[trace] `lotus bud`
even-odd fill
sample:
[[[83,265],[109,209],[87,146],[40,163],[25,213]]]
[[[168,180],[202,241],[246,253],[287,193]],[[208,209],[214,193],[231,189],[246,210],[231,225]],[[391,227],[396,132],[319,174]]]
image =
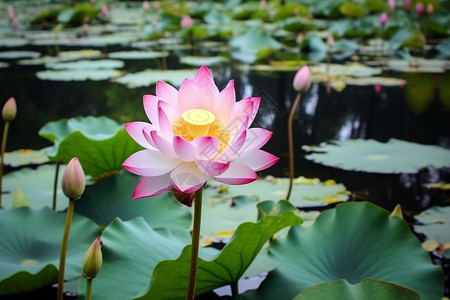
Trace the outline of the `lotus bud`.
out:
[[[9,19],[12,20],[16,18],[14,8],[12,5],[8,5],[7,7],[8,15]]]
[[[10,97],[6,102],[3,107],[2,112],[2,117],[5,122],[11,122],[15,117],[17,112],[17,108],[15,99],[14,97]]]
[[[333,47],[335,43],[335,42],[334,38],[332,34],[329,34],[327,38],[327,44],[329,48],[333,48]]]
[[[104,3],[101,7],[101,15],[104,17],[108,16],[109,12],[108,8]]]
[[[433,14],[434,10],[434,7],[432,3],[428,3],[427,8],[426,10],[429,15]]]
[[[297,72],[294,78],[293,82],[293,86],[296,91],[301,92],[303,92],[308,91],[311,85],[311,75],[309,67],[305,65]]]
[[[77,157],[73,157],[69,162],[66,167],[66,168],[62,177],[62,188],[65,195],[70,199],[74,200],[78,200],[84,192],[85,188],[85,175],[81,165]]]
[[[142,8],[145,12],[146,11],[149,9],[150,5],[148,1],[144,1],[142,4]]]
[[[382,85],[380,84],[374,84],[374,89],[377,94],[380,94],[382,89]]]
[[[421,14],[423,13],[424,9],[424,4],[422,2],[418,2],[415,7],[415,9],[416,13]]]
[[[379,23],[380,21],[381,26],[385,26],[386,22],[387,24],[388,17],[386,13],[384,12],[380,15],[379,19]]]
[[[90,280],[96,277],[98,273],[100,270],[102,263],[102,255],[101,248],[100,237],[97,237],[91,245],[86,254],[83,261],[83,275],[86,279]]]
[[[192,26],[193,22],[191,18],[192,17],[186,16],[185,16],[181,19],[180,24],[181,28],[186,28]]]
[[[397,217],[403,219],[404,219],[403,216],[402,210],[400,204],[397,204],[393,210],[390,215],[392,217]]]
[[[393,13],[395,11],[395,7],[396,5],[395,0],[388,0],[388,6],[391,13]]]
[[[411,4],[411,0],[404,0],[403,4],[403,8],[405,11],[409,10],[410,4]]]

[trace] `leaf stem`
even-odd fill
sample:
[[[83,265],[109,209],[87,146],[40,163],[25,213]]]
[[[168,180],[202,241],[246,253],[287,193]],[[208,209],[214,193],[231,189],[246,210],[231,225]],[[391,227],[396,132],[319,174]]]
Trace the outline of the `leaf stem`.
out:
[[[286,200],[289,201],[292,189],[294,174],[294,155],[293,134],[293,121],[295,113],[296,110],[300,102],[301,97],[301,93],[299,91],[290,112],[288,122],[288,132],[289,154],[289,185],[287,193]]]
[[[55,169],[56,167],[55,174],[54,182],[53,193],[53,197],[52,208],[55,212],[56,211],[57,199],[57,191],[58,179],[60,166],[60,162],[56,162],[56,164]]]
[[[236,299],[239,294],[238,283],[238,281],[231,283],[231,290],[232,294],[231,298],[234,299]]]
[[[188,288],[186,298],[188,300],[194,299],[195,293],[195,288],[197,276],[198,258],[199,249],[200,233],[201,220],[202,204],[202,193],[203,187],[195,192],[194,205],[193,228],[192,236],[191,257],[190,262],[189,277]]]
[[[68,241],[70,232],[70,228],[72,220],[74,210],[74,206],[75,200],[70,198],[67,212],[63,238],[61,248],[60,260],[58,278],[57,300],[63,300],[64,284],[65,263],[68,245]]]
[[[2,183],[3,178],[4,162],[4,157],[6,146],[7,138],[9,127],[10,122],[5,122],[3,133],[1,148],[1,154],[0,171],[0,209],[2,206],[2,196],[3,192]]]

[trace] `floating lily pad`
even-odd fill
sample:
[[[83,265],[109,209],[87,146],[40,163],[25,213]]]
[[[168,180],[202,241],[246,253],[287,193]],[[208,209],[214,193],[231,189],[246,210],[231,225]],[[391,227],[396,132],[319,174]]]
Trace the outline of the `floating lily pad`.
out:
[[[22,47],[26,45],[27,45],[28,41],[27,40],[22,38],[8,37],[2,37],[0,40],[0,47]]]
[[[373,85],[378,84],[384,86],[404,86],[406,83],[406,81],[402,79],[385,77],[371,77],[357,78],[347,77],[344,82],[348,85],[353,85],[362,86]]]
[[[0,295],[5,295],[24,292],[48,286],[57,281],[61,242],[66,218],[64,214],[57,213],[48,208],[43,208],[39,210],[33,210],[26,207],[14,209],[0,210],[0,227],[4,228],[0,242]],[[75,215],[72,221],[66,260],[65,279],[72,280],[82,275],[82,261],[87,250],[94,239],[100,233],[96,224],[84,217]]]
[[[6,174],[3,178],[3,190],[7,193],[2,196],[2,206],[7,209],[13,207],[13,193],[16,188],[20,188],[23,193],[27,198],[31,208],[38,209],[45,207],[51,207],[52,203],[54,183],[56,168],[54,165],[42,165],[35,169],[26,168]],[[59,185],[58,184],[57,195],[59,200],[56,207],[58,211],[65,209],[68,204],[68,200],[64,195]],[[60,175],[64,171],[64,167],[60,167]]]
[[[53,71],[52,69],[48,71],[41,71],[36,73],[37,77],[42,80],[61,81],[82,81],[91,80],[98,81],[105,80],[117,77],[121,75],[121,72],[117,70],[57,70]]]
[[[431,59],[416,58],[409,60],[388,60],[387,64],[388,68],[395,71],[404,72],[427,73],[443,73],[446,69],[450,68],[450,61]]]
[[[245,223],[240,225],[230,241],[217,256],[209,260],[199,259],[199,263],[196,287],[196,296],[201,295],[221,286],[237,283],[248,267],[252,262],[263,246],[274,234],[283,228],[289,226],[301,223],[301,219],[294,214],[292,210],[284,210],[279,207],[279,214],[275,215],[268,215],[264,217],[257,223]],[[176,260],[160,262],[154,269],[152,280],[149,289],[142,296],[135,299],[181,299],[185,297],[188,281],[191,246],[190,245],[184,248],[180,256]]]
[[[407,288],[419,293],[422,299],[440,299],[443,293],[444,279],[441,267],[433,264],[427,252],[423,250],[415,235],[411,232],[407,223],[401,218],[394,216],[390,216],[388,212],[373,204],[366,202],[338,204],[336,208],[322,212],[313,225],[307,229],[299,226],[292,227],[286,239],[278,239],[269,247],[269,255],[276,264],[276,269],[270,273],[256,292],[249,292],[243,295],[243,299],[290,299],[308,288],[324,283],[343,279],[352,285],[357,284],[368,278],[393,283]]]
[[[437,206],[429,209],[414,217],[422,224],[416,224],[414,227],[415,231],[422,233],[426,235],[428,239],[436,239],[439,244],[443,249],[446,256],[450,258],[450,232],[449,228],[450,224],[450,207],[437,207]]]
[[[33,164],[40,164],[48,162],[49,160],[47,155],[50,148],[44,148],[39,150],[25,149],[20,149],[16,151],[12,152],[6,153],[4,159],[5,159],[4,164],[9,166],[16,167],[28,165]]]
[[[311,72],[314,74],[327,74],[330,76],[341,76],[364,77],[368,77],[381,74],[383,69],[379,68],[369,67],[358,63],[351,63],[346,65],[338,64],[330,64],[328,67],[328,74],[327,71],[327,64],[320,64],[311,66]]]
[[[5,68],[9,67],[9,64],[4,62],[0,62],[0,68]]]
[[[37,58],[31,59],[23,59],[18,61],[18,64],[23,65],[40,65],[44,64],[57,62],[74,60],[86,58],[85,59],[101,58],[102,54],[100,50],[86,49],[81,50],[67,51],[63,51],[59,52],[58,56],[45,56]]]
[[[375,299],[385,299],[408,300],[419,300],[420,298],[419,294],[410,289],[388,282],[371,279],[365,279],[360,283],[353,285],[344,280],[339,280],[325,283],[314,286],[307,289],[292,299],[295,300],[312,300],[323,299],[327,297],[340,298],[348,300]]]
[[[383,143],[373,140],[367,140],[357,139],[310,147],[305,145],[304,150],[316,152],[311,154],[306,155],[306,159],[329,166],[352,171],[359,171],[390,174],[393,173],[416,173],[422,168],[431,166],[437,168],[445,167],[450,165],[450,150],[445,149],[437,146],[425,145],[394,139],[390,139],[387,143]]]
[[[41,55],[39,52],[31,51],[21,51],[18,50],[14,51],[1,51],[0,54],[0,59],[11,59],[30,58],[36,58],[40,56]]]
[[[128,134],[123,126],[118,124],[113,120],[103,117],[87,117],[83,118],[64,119],[60,121],[47,123],[39,132],[40,135],[55,143],[55,147],[49,154],[50,160],[68,163],[72,157],[77,157],[82,165],[85,174],[92,176],[95,179],[113,173],[119,173],[122,169],[122,164],[125,159],[133,153],[141,149],[139,145],[134,142]]]
[[[169,229],[173,229],[189,231],[192,219],[190,210],[171,197],[171,193],[166,193],[154,197],[134,200],[132,200],[132,193],[137,183],[139,177],[125,173],[106,178],[86,187],[85,191],[80,200],[75,207],[75,213],[86,216],[95,221],[98,225],[105,226],[109,224],[117,217],[124,221],[132,219],[141,215],[152,228],[165,227]]]
[[[205,65],[209,66],[221,64],[227,61],[227,59],[223,57],[219,56],[205,57],[207,56],[184,56],[179,59],[181,63],[193,66],[200,66]]]
[[[136,87],[149,86],[156,83],[158,81],[162,81],[169,82],[176,86],[180,86],[185,78],[192,78],[196,74],[197,70],[186,69],[180,70],[156,70],[148,69],[143,71],[135,73],[125,75],[121,77],[114,80],[116,82],[127,85],[127,86],[132,88]]]
[[[99,60],[82,60],[71,62],[58,62],[46,64],[46,67],[51,69],[58,70],[87,70],[92,71],[110,69],[119,69],[124,66],[124,62],[119,60],[105,59]]]
[[[116,300],[131,299],[139,294],[148,284],[156,265],[163,260],[174,259],[178,256],[184,246],[190,242],[190,237],[188,231],[171,231],[164,228],[154,229],[141,217],[125,222],[119,219],[114,220],[104,231],[101,236],[103,261],[102,267],[93,285],[92,294],[93,299],[102,299],[106,293],[109,300]],[[79,292],[83,296],[85,292],[85,280],[82,280]],[[111,293],[111,287],[122,287]],[[176,284],[174,281],[169,284]]]
[[[141,36],[135,32],[117,32],[110,35],[103,35],[91,36],[80,39],[74,40],[69,40],[64,44],[70,46],[81,46],[98,47],[112,45],[126,45],[132,42],[139,40]]]
[[[259,30],[253,30],[249,31],[242,35],[231,39],[229,43],[231,47],[235,49],[231,53],[233,57],[241,61],[248,63],[252,63],[258,59],[263,58],[269,54],[273,51],[282,47],[280,43],[277,41],[265,31]]]
[[[108,54],[108,57],[118,59],[150,59],[157,58],[166,57],[170,54],[167,52],[145,51],[121,51],[119,52],[113,52]]]

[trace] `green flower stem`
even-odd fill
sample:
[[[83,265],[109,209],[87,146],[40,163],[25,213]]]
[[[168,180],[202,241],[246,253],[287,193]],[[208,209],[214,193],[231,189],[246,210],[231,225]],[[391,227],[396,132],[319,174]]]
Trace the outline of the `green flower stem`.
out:
[[[87,300],[91,300],[92,298],[92,285],[93,279],[87,279],[86,290],[86,295],[85,299]]]
[[[195,288],[197,276],[198,258],[199,249],[200,233],[201,220],[202,204],[202,192],[203,188],[201,188],[195,192],[194,206],[193,229],[192,236],[191,257],[190,262],[189,277],[188,288],[186,298],[188,300],[194,299],[195,293]]]
[[[4,155],[6,147],[7,138],[9,127],[10,122],[5,122],[5,124],[3,132],[2,142],[1,147],[1,151],[0,156],[1,154],[0,171],[0,209],[2,206],[2,196],[3,192],[2,185],[3,174],[4,164]]]
[[[287,193],[286,199],[288,202],[291,194],[294,176],[294,156],[293,135],[293,121],[296,110],[300,102],[301,97],[301,93],[299,91],[290,112],[288,122],[288,132],[289,154],[289,185]]]
[[[56,211],[57,199],[57,193],[58,179],[60,166],[60,162],[56,162],[56,164],[55,169],[56,167],[55,174],[54,182],[53,193],[53,197],[52,208],[55,212]]]
[[[63,238],[61,248],[60,260],[58,277],[58,281],[57,300],[63,300],[64,284],[65,263],[68,245],[70,230],[74,209],[75,200],[70,198],[67,212]]]

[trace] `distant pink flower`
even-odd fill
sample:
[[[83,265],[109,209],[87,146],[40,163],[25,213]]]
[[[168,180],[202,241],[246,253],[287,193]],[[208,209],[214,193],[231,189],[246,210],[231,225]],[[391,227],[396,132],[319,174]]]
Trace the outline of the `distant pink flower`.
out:
[[[396,5],[395,0],[388,0],[388,6],[391,13],[393,13],[395,10]]]
[[[377,94],[381,94],[380,93],[382,89],[382,85],[380,84],[374,84],[374,89]]]
[[[263,10],[266,10],[267,8],[267,0],[261,0],[260,4],[260,8]]]
[[[434,10],[434,7],[432,3],[428,3],[426,10],[428,14],[431,14],[429,15],[433,14]]]
[[[300,92],[304,92],[308,90],[310,88],[311,84],[311,75],[309,67],[305,65],[297,72],[294,78],[293,82],[293,86],[296,91]]]
[[[405,11],[409,10],[410,4],[411,4],[411,0],[404,0],[403,4],[403,8]]]
[[[193,22],[191,18],[192,17],[186,16],[185,16],[181,19],[180,24],[180,25],[182,28],[186,28],[192,26]]]
[[[268,168],[277,162],[278,158],[271,154],[260,149],[271,138],[272,132],[261,128],[249,128],[255,117],[260,103],[260,97],[247,97],[236,103],[234,84],[232,79],[223,90],[219,91],[208,68],[203,65],[197,72],[193,79],[185,79],[178,90],[165,82],[159,81],[156,85],[156,95],[143,95],[144,109],[151,123],[141,122],[128,123],[124,126],[132,138],[145,149],[132,154],[123,164],[124,169],[141,176],[132,196],[134,199],[138,198],[154,196],[173,189],[175,193],[192,194],[203,186],[209,178],[223,183],[237,185],[249,183],[257,178],[256,172]],[[193,198],[189,198],[184,204],[190,206]]]
[[[144,1],[142,4],[142,8],[145,12],[146,11],[149,9],[150,5],[148,1]]]
[[[387,24],[388,17],[386,13],[384,12],[380,15],[379,19],[379,23],[380,21],[381,26],[385,26],[386,22]]]
[[[12,5],[8,5],[7,7],[8,15],[9,19],[11,20],[15,18],[16,18],[15,13],[14,7]]]
[[[334,38],[332,34],[329,34],[327,38],[327,44],[329,48],[332,48],[334,46],[335,42]]]
[[[418,2],[415,7],[415,9],[416,13],[421,14],[424,12],[424,4],[422,2]]]
[[[105,17],[108,16],[109,12],[108,8],[104,3],[101,7],[101,15]]]

